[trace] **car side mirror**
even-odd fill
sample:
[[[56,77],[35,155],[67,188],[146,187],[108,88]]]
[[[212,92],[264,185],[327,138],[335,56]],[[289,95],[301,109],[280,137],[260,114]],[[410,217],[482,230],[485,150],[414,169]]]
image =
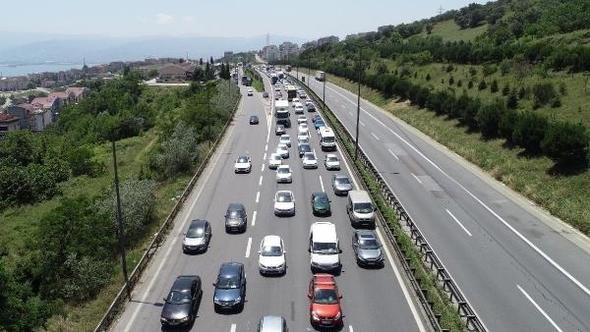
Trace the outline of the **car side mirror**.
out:
[[[257,251],[258,254],[262,254],[261,253],[260,249],[259,251]]]
[[[311,252],[311,248],[308,247],[308,252]]]
[[[339,297],[341,300],[343,296],[340,294],[339,293]]]
[[[312,297],[311,293],[308,292],[307,296],[310,300]]]
[[[163,301],[166,302],[167,301],[166,298],[163,298]]]
[[[212,284],[215,288],[217,285],[216,283],[212,283]]]
[[[343,253],[342,249],[339,249],[339,253]]]

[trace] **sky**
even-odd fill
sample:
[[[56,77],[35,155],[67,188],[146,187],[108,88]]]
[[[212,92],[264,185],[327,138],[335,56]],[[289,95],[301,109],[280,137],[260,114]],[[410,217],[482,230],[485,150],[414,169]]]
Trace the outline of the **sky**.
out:
[[[473,2],[483,3],[485,1],[445,0],[418,0],[410,1],[388,0],[273,0],[240,1],[235,0],[76,0],[0,0],[3,14],[0,20],[0,31],[15,32],[30,32],[54,35],[96,35],[114,37],[129,37],[163,35],[191,35],[225,37],[249,37],[267,34],[312,39],[334,34],[342,38],[347,34],[375,30],[378,26],[412,21],[436,15],[441,6],[445,9],[456,9]]]

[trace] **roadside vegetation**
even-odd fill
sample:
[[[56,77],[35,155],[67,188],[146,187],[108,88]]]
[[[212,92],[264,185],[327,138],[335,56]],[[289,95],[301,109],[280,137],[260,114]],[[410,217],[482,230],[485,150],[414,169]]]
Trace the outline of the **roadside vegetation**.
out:
[[[192,172],[231,115],[239,94],[237,89],[223,81],[195,82],[188,88],[145,87],[136,73],[127,71],[123,78],[106,83],[101,81],[86,82],[92,92],[88,98],[76,105],[69,106],[60,112],[60,120],[49,130],[37,135],[22,131],[11,133],[0,142],[0,280],[0,331],[29,331],[41,328],[52,331],[72,331],[93,330],[122,284],[117,245],[113,187],[111,139],[116,140],[118,159],[125,242],[129,272],[133,269],[154,232],[170,210],[190,178]]]
[[[261,92],[265,91],[264,85],[262,79],[258,73],[248,68],[244,71],[252,80],[252,86],[257,92]]]
[[[590,207],[585,203],[590,195],[587,189],[590,182],[588,145],[590,120],[590,48],[587,41],[590,25],[590,5],[587,1],[513,0],[470,6],[425,20],[389,27],[365,36],[305,51],[295,63],[330,72],[329,80],[356,93],[355,83],[361,71],[361,80],[364,85],[363,97],[384,108],[458,153],[585,233],[590,235]]]

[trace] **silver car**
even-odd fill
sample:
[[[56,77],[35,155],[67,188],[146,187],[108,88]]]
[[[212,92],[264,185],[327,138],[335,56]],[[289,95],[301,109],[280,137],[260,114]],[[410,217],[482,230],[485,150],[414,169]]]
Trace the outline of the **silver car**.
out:
[[[292,183],[292,174],[289,165],[281,165],[277,167],[276,175],[276,179],[277,183]]]
[[[285,318],[278,316],[272,316],[268,315],[261,318],[258,324],[257,332],[288,332],[287,324]]]
[[[384,259],[382,247],[373,230],[356,230],[352,237],[352,245],[356,256],[357,264],[360,266],[374,266],[379,267],[384,265]]]
[[[349,191],[353,189],[352,184],[350,180],[346,175],[342,174],[337,174],[332,177],[332,186],[333,190],[336,195],[347,195]]]

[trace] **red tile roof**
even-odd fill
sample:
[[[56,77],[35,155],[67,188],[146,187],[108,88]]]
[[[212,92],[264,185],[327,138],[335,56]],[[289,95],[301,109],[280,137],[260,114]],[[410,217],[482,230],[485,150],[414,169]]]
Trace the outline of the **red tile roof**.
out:
[[[19,119],[7,113],[0,112],[0,122],[5,123],[13,122],[18,120]]]

